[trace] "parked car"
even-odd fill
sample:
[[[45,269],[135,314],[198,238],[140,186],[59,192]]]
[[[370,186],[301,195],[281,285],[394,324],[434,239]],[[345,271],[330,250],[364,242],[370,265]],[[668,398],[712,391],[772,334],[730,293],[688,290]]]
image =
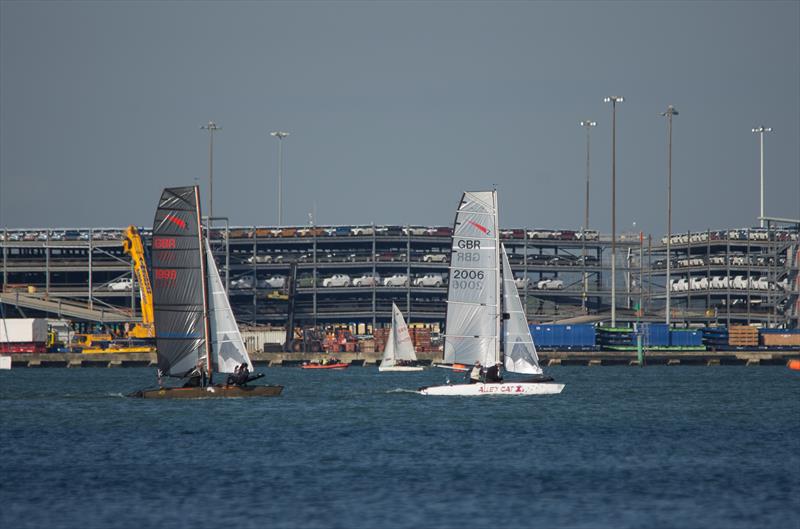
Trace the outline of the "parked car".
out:
[[[272,276],[266,279],[258,281],[258,288],[273,288],[278,289],[286,287],[286,278],[282,276]]]
[[[519,290],[524,290],[528,288],[530,283],[530,278],[526,277],[517,277],[513,280],[516,286]]]
[[[120,278],[108,284],[108,289],[114,291],[128,291],[132,290],[133,286],[133,282],[132,278]]]
[[[422,259],[423,262],[434,262],[443,263],[447,262],[447,254],[425,254]]]
[[[366,274],[361,276],[354,279],[352,285],[356,287],[361,287],[376,286],[380,284],[380,278],[378,274],[373,275],[371,274]]]
[[[401,230],[404,235],[419,236],[423,236],[427,234],[427,229],[423,227],[405,227]]]
[[[441,287],[444,283],[442,276],[439,274],[425,274],[425,275],[415,278],[413,282],[414,286],[429,287]]]
[[[335,274],[331,277],[323,279],[323,287],[347,287],[351,285],[351,279],[349,275],[343,274]]]
[[[558,290],[563,289],[564,285],[563,281],[559,279],[544,279],[537,282],[537,289],[544,290],[551,290],[555,289]]]
[[[373,227],[365,226],[361,226],[359,227],[355,227],[351,228],[351,234],[354,236],[363,236],[372,235],[376,232]]]
[[[404,274],[394,274],[384,279],[383,284],[385,286],[391,286],[395,287],[400,286],[408,286],[408,276]]]
[[[233,289],[249,289],[253,288],[254,283],[253,281],[253,277],[248,275],[249,276],[243,276],[239,278],[230,281],[230,287]]]
[[[254,255],[256,256],[251,256],[246,259],[246,263],[251,264],[255,263],[258,264],[264,264],[272,262],[272,256],[268,255]]]

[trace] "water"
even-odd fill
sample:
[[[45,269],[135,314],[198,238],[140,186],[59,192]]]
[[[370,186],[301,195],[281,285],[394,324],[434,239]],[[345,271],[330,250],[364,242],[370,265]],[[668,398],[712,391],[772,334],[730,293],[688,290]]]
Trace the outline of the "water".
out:
[[[284,394],[278,398],[182,401],[150,401],[124,398],[122,394],[154,383],[153,369],[18,369],[0,374],[0,526],[11,528],[207,527],[222,524],[237,527],[461,528],[466,527],[799,527],[800,518],[796,508],[800,484],[800,374],[783,367],[650,367],[643,369],[628,367],[558,367],[548,372],[568,385],[560,396],[459,398],[423,397],[407,390],[445,380],[447,371],[378,374],[376,368],[351,368],[345,371],[305,371],[295,368],[268,369],[268,381],[285,385]]]

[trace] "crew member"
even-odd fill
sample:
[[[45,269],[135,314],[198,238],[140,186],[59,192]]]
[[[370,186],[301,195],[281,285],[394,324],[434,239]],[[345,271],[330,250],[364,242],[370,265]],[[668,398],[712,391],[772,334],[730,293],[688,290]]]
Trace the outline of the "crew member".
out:
[[[481,382],[481,365],[477,360],[469,373],[468,379],[471,384]]]

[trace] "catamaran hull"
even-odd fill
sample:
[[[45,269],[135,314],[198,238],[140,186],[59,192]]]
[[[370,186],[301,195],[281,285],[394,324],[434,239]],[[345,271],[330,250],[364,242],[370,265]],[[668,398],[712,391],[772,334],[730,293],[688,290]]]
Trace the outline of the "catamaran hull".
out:
[[[379,366],[379,372],[407,372],[421,371],[425,368],[421,366],[386,366],[388,367]]]
[[[283,386],[275,385],[268,385],[264,386],[216,386],[204,388],[197,387],[187,388],[164,388],[138,391],[129,396],[137,398],[162,399],[192,399],[225,398],[266,397],[278,396],[282,392]]]
[[[448,396],[472,396],[495,395],[538,395],[559,394],[564,389],[565,385],[551,382],[504,382],[502,383],[487,383],[461,384],[434,386],[420,388],[418,392],[423,395]]]

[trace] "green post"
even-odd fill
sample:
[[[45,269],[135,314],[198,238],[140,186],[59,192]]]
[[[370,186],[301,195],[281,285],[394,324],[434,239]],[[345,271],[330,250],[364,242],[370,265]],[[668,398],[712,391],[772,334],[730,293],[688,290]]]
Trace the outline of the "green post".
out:
[[[644,354],[642,342],[642,337],[641,333],[637,333],[637,356],[640,367],[644,367]]]

